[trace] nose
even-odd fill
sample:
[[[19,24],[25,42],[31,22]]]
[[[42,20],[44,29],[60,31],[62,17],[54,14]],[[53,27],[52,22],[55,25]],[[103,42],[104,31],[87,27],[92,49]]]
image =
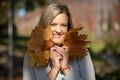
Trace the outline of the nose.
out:
[[[56,32],[60,33],[61,31],[60,25],[59,24],[56,28]]]

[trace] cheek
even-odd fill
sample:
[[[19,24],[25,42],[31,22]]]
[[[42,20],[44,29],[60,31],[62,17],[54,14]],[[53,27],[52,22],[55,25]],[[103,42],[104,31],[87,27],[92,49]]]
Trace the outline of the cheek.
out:
[[[56,28],[50,27],[51,31],[54,31],[55,29]]]
[[[66,29],[63,29],[63,33],[67,33],[68,31],[67,27]]]

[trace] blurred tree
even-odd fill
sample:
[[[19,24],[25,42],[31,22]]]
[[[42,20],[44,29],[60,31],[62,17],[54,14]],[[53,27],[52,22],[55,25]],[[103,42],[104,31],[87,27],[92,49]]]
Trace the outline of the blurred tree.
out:
[[[6,0],[1,0],[0,5],[0,44],[4,42],[2,41],[7,41],[4,39],[7,39],[8,35],[6,34],[8,34],[7,30],[8,24],[8,15],[7,17],[8,13],[8,1]]]
[[[1,0],[0,5],[0,25],[6,23],[7,22],[7,18],[9,17],[7,17],[8,5],[8,1],[4,0]]]
[[[35,9],[36,7],[43,6],[47,4],[47,0],[25,0],[22,2],[25,2],[26,9],[27,11]]]

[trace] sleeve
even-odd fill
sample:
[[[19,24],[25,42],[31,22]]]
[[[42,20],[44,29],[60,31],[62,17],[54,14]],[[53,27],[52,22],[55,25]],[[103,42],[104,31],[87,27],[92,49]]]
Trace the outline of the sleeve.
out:
[[[28,62],[29,64],[28,60],[29,62],[27,55],[24,56],[23,67],[23,80],[36,80],[35,72],[34,71],[32,67],[30,66],[29,66]]]
[[[78,79],[77,78],[74,71],[72,67],[71,68],[71,69],[66,76],[65,75],[63,80],[80,80]]]
[[[88,54],[85,56],[81,58],[79,57],[77,62],[80,74],[81,79],[84,80],[95,80],[95,74],[93,65],[89,51]]]

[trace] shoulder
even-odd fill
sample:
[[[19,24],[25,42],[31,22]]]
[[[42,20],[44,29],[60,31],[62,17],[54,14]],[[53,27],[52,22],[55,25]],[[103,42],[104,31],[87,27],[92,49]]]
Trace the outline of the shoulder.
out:
[[[92,59],[90,54],[88,50],[87,52],[88,53],[84,56],[76,58],[77,64],[81,64],[79,65],[83,64],[81,65],[87,65],[92,64]]]
[[[91,58],[91,56],[89,50],[87,50],[87,51],[86,55],[85,55],[81,57],[81,56],[77,58],[75,58],[79,60]]]

